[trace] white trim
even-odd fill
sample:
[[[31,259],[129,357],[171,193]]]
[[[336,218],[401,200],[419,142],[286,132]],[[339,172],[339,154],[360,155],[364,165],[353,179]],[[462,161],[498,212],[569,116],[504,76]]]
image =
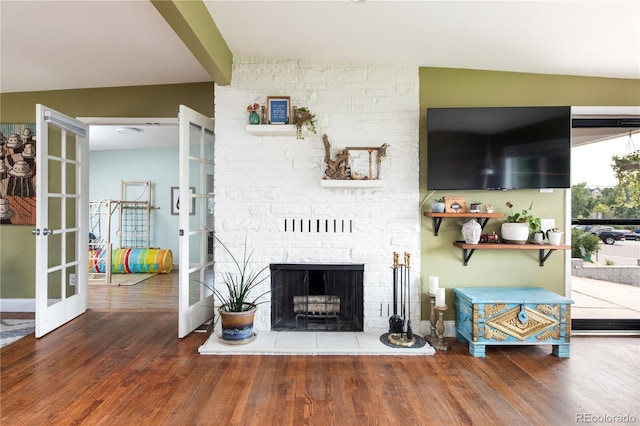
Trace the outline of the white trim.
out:
[[[35,298],[28,299],[16,298],[2,298],[0,301],[0,312],[35,312]]]
[[[610,106],[572,106],[571,109],[572,118],[578,117],[589,116],[623,115],[640,115],[640,106],[628,106],[624,107]]]
[[[150,125],[178,125],[178,116],[175,117],[137,117],[133,118],[123,117],[77,117],[76,119],[90,125],[141,125],[145,124]]]

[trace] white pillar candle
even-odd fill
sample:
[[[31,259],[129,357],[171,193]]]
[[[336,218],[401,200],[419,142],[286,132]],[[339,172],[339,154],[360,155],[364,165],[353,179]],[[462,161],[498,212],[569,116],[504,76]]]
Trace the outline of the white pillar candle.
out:
[[[439,287],[439,278],[436,276],[429,276],[429,293],[434,295],[436,294]]]
[[[445,289],[443,288],[439,288],[437,289],[436,298],[436,302],[435,300],[436,307],[444,307],[445,305]]]

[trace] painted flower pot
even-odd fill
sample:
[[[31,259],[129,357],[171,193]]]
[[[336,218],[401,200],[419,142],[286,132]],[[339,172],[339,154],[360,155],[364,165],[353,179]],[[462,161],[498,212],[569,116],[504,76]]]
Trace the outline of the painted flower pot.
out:
[[[225,311],[222,306],[219,310],[219,312],[221,319],[221,325],[222,331],[221,340],[235,344],[251,342],[255,336],[253,331],[254,317],[258,306],[254,305],[248,311],[234,312]]]
[[[526,222],[504,222],[501,226],[501,236],[504,243],[513,244],[525,244],[529,237],[529,224]]]

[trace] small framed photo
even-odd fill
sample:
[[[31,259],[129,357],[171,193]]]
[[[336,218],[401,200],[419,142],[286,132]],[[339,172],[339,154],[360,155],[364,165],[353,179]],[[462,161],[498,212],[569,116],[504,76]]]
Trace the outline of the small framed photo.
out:
[[[445,208],[445,212],[450,213],[467,213],[466,202],[463,197],[456,197],[444,196]]]
[[[286,96],[269,96],[267,99],[267,115],[268,123],[264,124],[291,124],[291,106],[290,97]]]
[[[180,205],[180,192],[179,187],[171,187],[171,215],[179,215]],[[192,198],[189,213],[189,215],[195,215],[195,198]],[[189,191],[191,194],[195,194],[195,187],[189,187]]]

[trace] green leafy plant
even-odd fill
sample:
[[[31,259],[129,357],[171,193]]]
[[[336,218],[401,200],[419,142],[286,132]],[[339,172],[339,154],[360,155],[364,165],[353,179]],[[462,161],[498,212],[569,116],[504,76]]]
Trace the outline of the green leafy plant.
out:
[[[573,258],[590,258],[591,255],[599,250],[600,246],[600,240],[598,236],[578,229],[572,229],[572,243],[571,250]]]
[[[245,240],[242,260],[238,260],[227,246],[219,239],[215,235],[213,236],[230,256],[236,270],[223,272],[221,283],[227,291],[222,291],[208,283],[203,283],[214,295],[220,301],[220,310],[231,312],[240,312],[247,311],[266,301],[257,301],[263,296],[269,293],[271,290],[266,291],[255,297],[251,296],[257,287],[267,280],[271,275],[268,273],[269,265],[257,271],[251,269],[250,263],[253,252],[247,252],[247,240]]]
[[[299,107],[293,106],[293,123],[296,128],[296,135],[297,139],[304,139],[304,136],[302,134],[302,127],[305,126],[307,130],[311,133],[316,134],[316,124],[315,120],[316,118],[315,114],[311,113],[307,107]]]
[[[621,206],[628,207],[640,205],[640,149],[623,156],[612,156],[613,162],[611,166],[616,176],[618,182],[615,199],[616,206]]]
[[[529,207],[524,209],[519,212],[513,213],[513,205],[509,200],[506,204],[509,209],[511,210],[511,214],[506,218],[506,222],[515,222],[528,223],[529,228],[532,232],[537,233],[541,232],[541,218],[535,217],[532,213],[532,209],[533,201]]]

